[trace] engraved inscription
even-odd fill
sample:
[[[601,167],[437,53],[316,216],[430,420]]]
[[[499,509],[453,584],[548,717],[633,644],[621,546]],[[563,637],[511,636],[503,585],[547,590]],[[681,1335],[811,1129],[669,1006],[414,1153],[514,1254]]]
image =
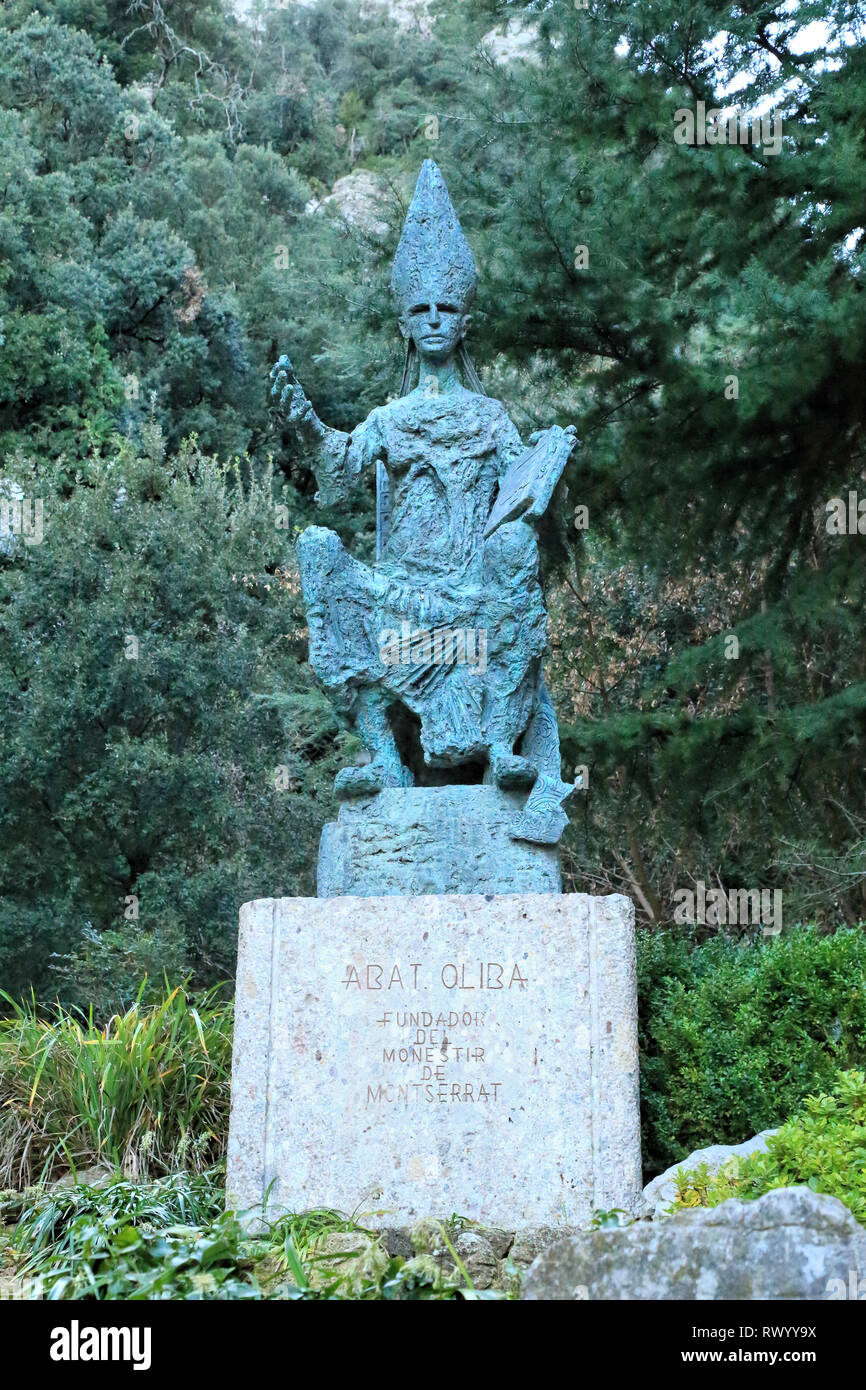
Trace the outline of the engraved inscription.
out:
[[[372,1050],[378,1079],[362,1081],[364,1108],[429,1104],[459,1105],[496,1104],[502,1102],[504,1082],[495,1062],[491,1071],[491,1045],[484,1039],[487,1017],[483,1009],[465,1007],[440,1010],[384,1008],[374,1020],[381,1033]],[[362,961],[347,962],[340,982],[344,989],[372,993],[445,991],[448,1000],[471,991],[524,991],[530,986],[526,966],[519,961],[447,961],[441,963]]]
[[[469,963],[448,962],[439,967],[435,981],[449,990],[500,989],[527,988],[528,979],[518,962],[479,962]],[[360,990],[416,990],[431,984],[428,980],[419,980],[420,963],[410,963],[402,967],[399,963],[385,964],[370,962],[360,966],[349,963],[342,982],[345,988],[354,987]]]

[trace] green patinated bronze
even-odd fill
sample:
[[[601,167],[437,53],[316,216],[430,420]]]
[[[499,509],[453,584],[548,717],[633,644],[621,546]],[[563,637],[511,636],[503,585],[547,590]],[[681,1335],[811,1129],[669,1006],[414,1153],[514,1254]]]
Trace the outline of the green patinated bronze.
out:
[[[530,793],[510,832],[512,838],[553,846],[567,823],[562,804],[574,787],[562,781],[557,723],[540,667],[546,644],[546,622],[533,520],[544,510],[574,442],[574,430],[555,427],[534,437],[527,452],[502,403],[484,395],[464,346],[477,277],[474,262],[437,165],[425,160],[395,257],[391,287],[399,306],[399,326],[408,348],[402,396],[377,409],[350,435],[323,426],[284,356],[274,368],[272,389],[318,479],[321,499],[331,504],[346,499],[369,467],[377,476],[377,561],[370,567],[351,557],[334,531],[311,526],[297,543],[309,627],[311,664],[333,699],[363,738],[372,761],[339,772],[336,785],[341,798],[373,797],[386,788],[486,781],[504,790]]]

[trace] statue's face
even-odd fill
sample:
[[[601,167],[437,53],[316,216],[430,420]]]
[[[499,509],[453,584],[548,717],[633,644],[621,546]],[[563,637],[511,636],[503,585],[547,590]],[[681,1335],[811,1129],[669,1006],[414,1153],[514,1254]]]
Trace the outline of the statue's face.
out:
[[[469,324],[469,316],[463,313],[458,306],[448,303],[441,304],[420,301],[412,306],[401,316],[400,327],[404,337],[412,339],[422,360],[433,362],[443,362],[452,356],[465,334]]]

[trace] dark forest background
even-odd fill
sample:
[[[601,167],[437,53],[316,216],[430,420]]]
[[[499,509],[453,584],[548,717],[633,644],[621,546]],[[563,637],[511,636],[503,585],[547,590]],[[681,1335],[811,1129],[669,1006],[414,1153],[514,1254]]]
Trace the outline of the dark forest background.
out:
[[[233,972],[238,904],[253,897],[312,893],[319,829],[334,813],[332,775],[357,749],[310,673],[292,541],[317,516],[363,553],[372,538],[372,496],[340,515],[315,509],[315,483],[269,406],[268,368],[286,350],[324,420],[349,429],[399,387],[402,357],[386,280],[420,160],[440,163],[482,272],[471,349],[486,391],[503,399],[522,431],[574,421],[582,441],[543,532],[552,647],[548,674],[560,719],[566,774],[589,767],[563,848],[569,889],[629,892],[645,926],[671,927],[676,889],[693,885],[783,889],[785,929],[809,921],[826,933],[866,917],[866,638],[863,617],[865,536],[828,530],[828,502],[866,492],[864,465],[866,44],[858,5],[589,0],[532,6],[441,0],[433,27],[399,28],[387,8],[338,0],[237,14],[220,0],[4,0],[0,23],[0,495],[44,499],[44,540],[0,539],[0,987],[109,1008],[135,997],[144,973],[207,984]],[[676,145],[674,112],[702,100],[782,113],[783,148]],[[493,63],[477,44],[504,17],[528,13],[538,29],[532,62]],[[347,175],[376,198],[345,216],[326,198]]]

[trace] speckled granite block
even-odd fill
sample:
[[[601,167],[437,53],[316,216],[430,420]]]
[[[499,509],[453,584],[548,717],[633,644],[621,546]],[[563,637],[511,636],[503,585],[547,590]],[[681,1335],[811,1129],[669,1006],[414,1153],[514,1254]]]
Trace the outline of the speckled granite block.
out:
[[[447,1217],[454,1213],[511,1230],[538,1225],[581,1225],[599,1208],[634,1208],[641,1191],[633,906],[622,896],[515,895],[260,900],[241,909],[227,1190],[229,1202],[256,1228],[267,1196],[267,1217],[324,1206],[362,1213],[371,1226],[410,1225],[422,1216]]]
[[[527,799],[527,793],[506,792],[492,785],[461,785],[436,788],[388,788],[375,797],[344,802],[336,821],[325,825],[320,842],[317,885],[318,897],[442,894],[560,894],[562,885],[558,849],[510,838]]]

